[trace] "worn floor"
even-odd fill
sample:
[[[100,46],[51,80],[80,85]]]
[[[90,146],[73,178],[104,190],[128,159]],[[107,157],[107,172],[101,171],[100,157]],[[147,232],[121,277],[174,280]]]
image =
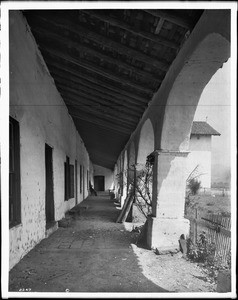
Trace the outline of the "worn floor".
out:
[[[120,212],[116,207],[113,201],[107,196],[90,197],[82,203],[88,208],[84,210],[81,215],[76,217],[69,227],[65,228],[60,228],[48,238],[44,240],[38,245],[27,255],[10,271],[9,286],[9,291],[17,291],[27,289],[33,292],[65,292],[66,290],[72,292],[160,292],[164,291],[161,287],[154,284],[143,275],[139,266],[131,245],[132,241],[130,232],[126,231],[123,225],[115,222]]]
[[[49,238],[43,240],[18,263],[9,273],[9,292],[16,292],[20,291],[41,292],[123,292],[132,293],[189,292],[204,292],[213,291],[214,285],[204,281],[204,274],[194,265],[184,260],[181,255],[169,256],[157,256],[153,251],[140,248],[136,246],[137,235],[128,230],[125,225],[115,223],[120,211],[108,195],[102,194],[97,197],[90,197],[79,205],[86,208],[73,218],[66,228],[59,227]]]

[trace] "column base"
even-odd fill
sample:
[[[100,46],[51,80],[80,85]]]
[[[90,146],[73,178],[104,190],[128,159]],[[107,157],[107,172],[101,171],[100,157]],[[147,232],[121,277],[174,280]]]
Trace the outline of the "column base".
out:
[[[120,198],[120,208],[122,209],[124,205],[126,199],[126,195],[122,195]]]
[[[184,234],[185,238],[189,235],[190,225],[189,220],[185,219],[168,219],[164,218],[148,217],[147,236],[147,245],[149,249],[157,249],[160,253],[167,252],[177,252],[179,249],[179,240],[181,235]]]

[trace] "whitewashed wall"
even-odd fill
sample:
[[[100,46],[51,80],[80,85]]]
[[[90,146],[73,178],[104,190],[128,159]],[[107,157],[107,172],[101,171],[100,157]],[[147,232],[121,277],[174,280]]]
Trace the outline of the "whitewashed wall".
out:
[[[75,164],[76,159],[78,162],[78,202],[83,201],[83,195],[80,191],[79,184],[80,176],[80,164],[85,166],[85,198],[88,194],[86,175],[86,170],[94,171],[90,167],[90,163],[89,156],[82,140],[77,132],[72,119],[69,115],[66,107],[48,71],[27,24],[22,14],[16,11],[11,11],[10,14],[10,94],[10,115],[19,122],[20,128],[20,158],[21,180],[21,224],[10,229],[10,269],[28,252],[41,240],[45,237],[46,232],[45,227],[46,223],[45,212],[45,142],[53,148],[53,175],[54,191],[55,221],[59,220],[64,216],[65,212],[75,205],[75,197],[64,202],[64,163],[66,160],[66,154],[70,159],[70,164]]]
[[[206,188],[211,188],[211,136],[199,136],[199,139],[195,136],[192,135],[190,140],[189,149],[190,152],[187,158],[187,174],[190,174],[194,168],[198,165],[199,165],[198,170],[198,174],[203,174],[197,178],[199,179],[197,180],[201,181],[201,187]]]

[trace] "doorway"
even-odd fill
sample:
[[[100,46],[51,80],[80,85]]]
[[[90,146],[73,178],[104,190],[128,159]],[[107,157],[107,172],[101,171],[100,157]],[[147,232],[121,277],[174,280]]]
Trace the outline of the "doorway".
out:
[[[94,189],[97,191],[104,191],[105,189],[105,177],[103,176],[94,176]]]
[[[46,186],[45,205],[46,224],[46,228],[49,228],[52,223],[55,219],[54,212],[54,203],[53,184],[53,168],[52,153],[52,149],[49,145],[45,144],[45,164]]]

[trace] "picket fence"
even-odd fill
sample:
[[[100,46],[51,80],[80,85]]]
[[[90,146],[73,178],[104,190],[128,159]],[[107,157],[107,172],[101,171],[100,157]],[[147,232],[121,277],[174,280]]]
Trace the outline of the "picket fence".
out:
[[[222,216],[221,214],[209,214],[198,217],[197,209],[195,211],[195,217],[192,221],[191,231],[191,235],[194,243],[198,240],[198,234],[204,231],[206,234],[207,241],[211,243],[215,243],[216,249],[215,256],[220,256],[221,261],[225,263],[230,255],[231,243],[231,217]]]

